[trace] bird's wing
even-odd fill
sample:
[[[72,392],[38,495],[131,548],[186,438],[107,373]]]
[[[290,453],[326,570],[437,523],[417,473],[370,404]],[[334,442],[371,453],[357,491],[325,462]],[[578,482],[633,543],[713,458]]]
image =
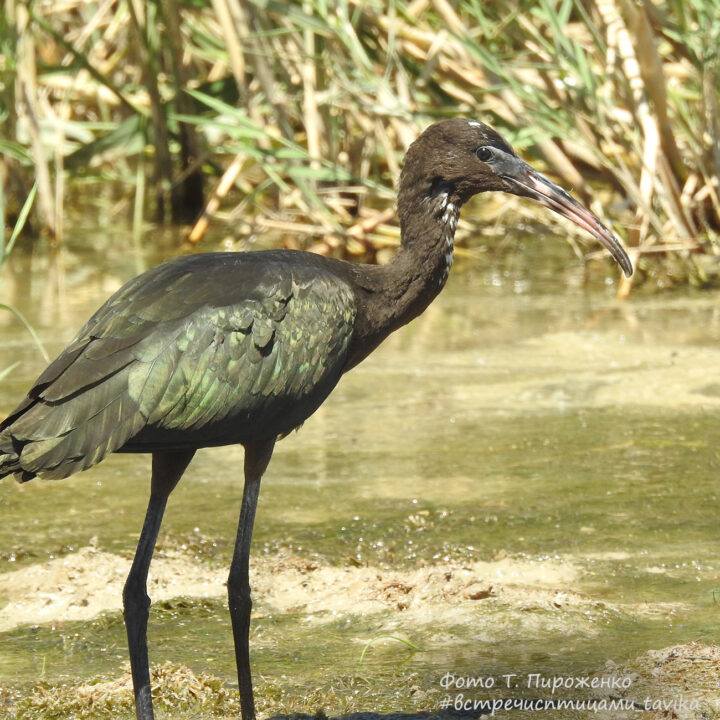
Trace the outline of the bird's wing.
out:
[[[137,447],[166,438],[187,438],[188,443],[221,444],[284,434],[302,422],[317,408],[337,382],[344,368],[355,316],[355,304],[351,289],[332,275],[317,272],[303,273],[301,268],[294,268],[287,276],[288,282],[274,285],[261,297],[247,298],[240,304],[205,309],[194,316],[192,324],[182,323],[178,334],[162,353],[152,351],[131,369],[128,388],[149,426],[129,445]]]
[[[160,266],[125,285],[91,319],[61,355],[40,376],[23,403],[0,425],[0,474],[14,472],[23,480],[38,474],[53,478],[66,476],[99,462],[108,453],[119,449],[145,450],[242,442],[254,433],[284,434],[309,416],[328,394],[342,373],[352,332],[355,308],[351,287],[320,265],[291,263],[280,257],[260,262],[256,253],[216,261],[185,259]]]

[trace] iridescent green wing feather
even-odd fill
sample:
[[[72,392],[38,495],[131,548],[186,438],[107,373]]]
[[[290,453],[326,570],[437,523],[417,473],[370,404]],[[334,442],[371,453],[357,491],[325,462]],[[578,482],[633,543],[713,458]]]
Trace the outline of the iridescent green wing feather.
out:
[[[64,352],[40,376],[24,402],[0,425],[0,474],[16,473],[20,480],[34,476],[63,477],[93,465],[113,450],[150,450],[173,445],[197,446],[242,441],[244,436],[275,429],[283,434],[309,416],[335,385],[343,369],[354,322],[354,303],[350,287],[313,258],[304,263],[288,262],[286,252],[196,256],[173,261],[143,274],[118,291],[90,320]]]

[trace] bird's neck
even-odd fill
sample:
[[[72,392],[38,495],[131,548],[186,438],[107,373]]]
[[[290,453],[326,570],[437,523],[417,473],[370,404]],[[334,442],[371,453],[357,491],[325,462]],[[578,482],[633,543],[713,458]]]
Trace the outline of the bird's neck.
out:
[[[364,276],[359,284],[363,289],[361,302],[365,304],[362,327],[356,327],[361,347],[370,349],[351,363],[356,364],[392,332],[421,314],[444,287],[453,261],[453,241],[462,202],[450,192],[441,189],[435,193],[427,192],[409,197],[401,192],[398,205],[401,224],[401,246],[399,251],[387,264],[380,266],[364,266]]]
[[[399,212],[401,224],[401,246],[398,254],[383,268],[388,278],[386,288],[395,304],[390,303],[393,317],[393,330],[407,323],[423,312],[445,285],[453,262],[454,238],[462,202],[447,190],[440,190],[434,193],[421,195],[405,202],[406,198],[402,193],[399,199]]]

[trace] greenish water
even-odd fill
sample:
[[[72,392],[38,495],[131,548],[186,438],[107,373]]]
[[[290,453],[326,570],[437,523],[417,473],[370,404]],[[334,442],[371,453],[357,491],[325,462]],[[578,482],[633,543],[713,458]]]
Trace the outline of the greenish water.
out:
[[[524,263],[485,256],[458,264],[445,291],[424,316],[396,334],[365,363],[345,377],[326,405],[298,432],[279,443],[262,488],[255,533],[253,563],[261,567],[263,555],[290,552],[336,566],[361,565],[404,569],[509,556],[537,561],[555,558],[583,569],[571,590],[594,598],[599,605],[569,629],[550,610],[537,611],[540,621],[531,627],[498,611],[479,625],[405,621],[402,613],[326,618],[320,633],[302,611],[278,614],[257,599],[251,641],[256,675],[304,692],[330,686],[353,697],[360,679],[373,686],[373,709],[397,707],[398,676],[430,691],[447,671],[495,674],[506,672],[580,673],[630,659],[649,649],[695,640],[718,642],[718,456],[715,442],[720,430],[720,317],[717,294],[636,296],[623,305],[614,302],[612,280],[586,287],[576,261],[561,241],[548,257],[528,242]],[[91,471],[60,482],[0,483],[0,574],[92,545],[125,556],[132,554],[147,498],[149,459],[142,456],[113,456]],[[3,272],[0,301],[15,304],[35,327],[53,355],[115,287],[158,258],[132,255],[111,236],[102,236],[90,251],[83,236],[59,255],[13,256]],[[117,674],[127,655],[121,613],[112,611],[90,621],[19,627],[1,635],[0,685],[28,686],[39,680],[73,682]],[[191,547],[201,561],[220,568],[229,565],[242,489],[242,449],[233,447],[200,451],[170,502],[159,545]],[[151,660],[183,662],[235,682],[229,618],[222,599],[186,599],[153,605],[150,630]],[[11,315],[0,312],[0,369],[19,359],[20,365],[0,384],[0,412],[10,411],[45,364]],[[393,626],[420,649],[394,643],[371,649],[361,666],[363,643]],[[617,607],[668,603],[666,610],[633,616]]]

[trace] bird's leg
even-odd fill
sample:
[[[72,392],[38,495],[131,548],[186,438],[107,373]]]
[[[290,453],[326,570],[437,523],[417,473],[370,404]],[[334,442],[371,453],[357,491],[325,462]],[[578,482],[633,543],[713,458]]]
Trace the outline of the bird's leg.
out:
[[[151,492],[144,523],[133,562],[123,591],[124,616],[127,632],[136,710],[137,720],[153,720],[153,715],[147,645],[147,626],[150,602],[147,592],[147,575],[168,497],[183,474],[194,454],[192,450],[179,452],[153,453],[152,466]]]
[[[246,445],[244,466],[245,480],[241,511],[233,557],[228,580],[228,598],[233,630],[241,705],[242,720],[255,720],[255,711],[249,655],[249,631],[252,602],[249,581],[249,555],[255,514],[261,478],[270,460],[275,442],[274,438],[269,442]]]

